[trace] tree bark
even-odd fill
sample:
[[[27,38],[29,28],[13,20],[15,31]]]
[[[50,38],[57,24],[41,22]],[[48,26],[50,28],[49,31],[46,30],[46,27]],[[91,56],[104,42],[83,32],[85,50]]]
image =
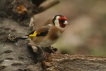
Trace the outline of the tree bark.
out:
[[[52,56],[52,62],[47,62],[45,63],[47,67],[47,71],[106,71],[106,58],[104,57],[89,56],[79,55],[73,55],[63,54],[65,55],[61,54],[54,54],[50,55]],[[39,71],[41,70],[37,70],[38,67],[36,66],[40,65],[39,62],[38,64],[32,65],[31,65],[27,68],[33,71],[37,71],[35,70]]]
[[[32,59],[30,58],[31,56],[28,51],[27,46],[27,41],[25,40],[21,40],[15,43],[15,42],[10,41],[6,41],[7,38],[9,34],[14,35],[18,35],[16,36],[20,35],[24,35],[27,34],[28,30],[29,32],[28,27],[21,27],[18,23],[11,19],[1,18],[0,19],[1,23],[0,24],[0,31],[1,29],[0,34],[1,32],[0,39],[0,71],[15,71],[19,70],[23,69],[22,70],[28,66],[26,65],[32,64],[34,63]]]
[[[50,71],[106,71],[106,58],[105,57],[101,57],[97,56],[99,57],[94,56],[90,56],[76,55],[67,55],[69,54],[62,55],[58,54],[60,55],[53,54],[52,56],[53,60],[52,63],[51,61],[47,70]]]

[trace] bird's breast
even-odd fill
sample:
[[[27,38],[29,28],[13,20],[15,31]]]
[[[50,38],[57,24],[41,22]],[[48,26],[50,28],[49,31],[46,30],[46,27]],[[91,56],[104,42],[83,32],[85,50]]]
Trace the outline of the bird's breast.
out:
[[[48,36],[50,40],[54,41],[58,39],[60,36],[61,38],[62,32],[60,31],[53,31],[48,35],[50,36]]]
[[[56,41],[52,41],[48,39],[48,40],[40,42],[38,45],[40,47],[48,47],[54,44]]]

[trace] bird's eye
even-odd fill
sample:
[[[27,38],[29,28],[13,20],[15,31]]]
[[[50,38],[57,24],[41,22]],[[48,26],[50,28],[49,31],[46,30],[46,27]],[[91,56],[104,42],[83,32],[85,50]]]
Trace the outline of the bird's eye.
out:
[[[65,20],[59,20],[59,22],[63,24]]]

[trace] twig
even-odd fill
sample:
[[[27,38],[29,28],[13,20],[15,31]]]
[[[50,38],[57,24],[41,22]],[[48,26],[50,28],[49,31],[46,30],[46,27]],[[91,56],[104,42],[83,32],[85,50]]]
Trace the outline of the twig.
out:
[[[46,1],[41,4],[40,5],[38,8],[38,12],[41,12],[49,8],[58,3],[59,3],[59,0],[48,0]]]

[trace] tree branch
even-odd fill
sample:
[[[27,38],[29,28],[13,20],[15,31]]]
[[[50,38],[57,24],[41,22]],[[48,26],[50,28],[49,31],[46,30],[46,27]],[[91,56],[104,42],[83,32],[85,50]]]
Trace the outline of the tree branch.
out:
[[[45,63],[48,68],[47,67],[47,71],[106,71],[106,58],[105,57],[101,57],[97,56],[99,57],[94,56],[90,56],[78,55],[73,55],[63,54],[65,55],[59,54],[53,54],[51,55],[52,59],[52,62],[47,62]],[[40,64],[38,63],[39,64],[31,65],[27,68],[33,71],[35,71],[37,66],[38,65]]]

